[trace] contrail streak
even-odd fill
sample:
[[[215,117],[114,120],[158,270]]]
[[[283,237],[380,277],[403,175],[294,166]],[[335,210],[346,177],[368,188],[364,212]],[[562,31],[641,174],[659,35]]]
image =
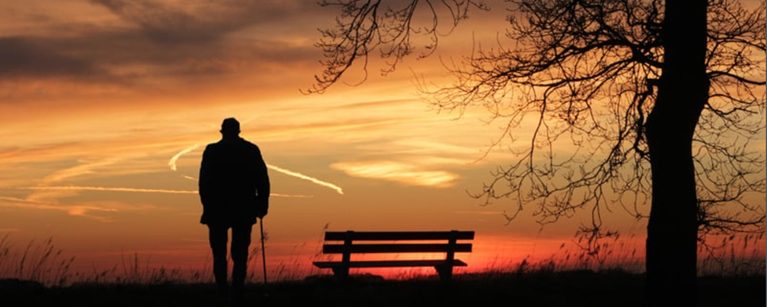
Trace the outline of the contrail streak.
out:
[[[309,181],[316,184],[335,190],[339,194],[343,195],[343,189],[337,185],[312,177],[276,166],[267,164],[268,168],[273,170],[290,176]],[[182,156],[198,148],[201,144],[195,144],[191,146],[182,150],[173,156],[168,163],[172,171],[177,171],[176,161]],[[187,179],[191,179],[194,177],[182,176]]]
[[[160,189],[133,188],[119,187],[81,186],[41,186],[37,187],[20,187],[16,189],[31,190],[46,190],[69,191],[98,191],[121,192],[148,193],[182,194],[198,194],[198,191],[194,190],[182,190]],[[278,197],[297,198],[311,198],[314,196],[308,195],[284,194],[275,193],[271,193],[270,196]]]
[[[177,167],[176,163],[179,158],[185,154],[190,152],[196,149],[201,145],[199,144],[195,144],[191,146],[182,150],[176,154],[172,157],[171,158],[168,163],[169,166],[172,171],[176,171]]]
[[[334,184],[327,182],[296,172],[285,169],[272,165],[267,165],[268,168],[287,175],[302,179],[307,180],[316,184],[327,187],[334,190],[339,194],[344,195],[342,188]]]
[[[33,190],[53,190],[76,191],[102,191],[125,192],[152,193],[183,194],[197,194],[197,191],[187,190],[154,189],[136,188],[114,187],[83,186],[41,186],[39,187],[23,187],[18,189]]]

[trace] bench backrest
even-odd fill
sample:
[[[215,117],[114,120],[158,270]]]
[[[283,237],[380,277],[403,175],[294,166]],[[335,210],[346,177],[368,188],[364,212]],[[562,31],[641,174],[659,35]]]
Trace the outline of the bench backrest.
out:
[[[445,252],[449,254],[449,258],[452,258],[452,253],[459,252],[472,252],[472,244],[468,243],[457,243],[457,240],[470,240],[474,238],[474,231],[417,231],[395,232],[389,231],[383,232],[359,231],[346,231],[344,232],[325,232],[325,241],[341,241],[344,243],[325,243],[323,246],[323,253],[330,254],[371,253],[412,253],[435,252]],[[447,240],[447,243],[367,243],[360,244],[352,242],[357,241],[436,241],[438,240]]]

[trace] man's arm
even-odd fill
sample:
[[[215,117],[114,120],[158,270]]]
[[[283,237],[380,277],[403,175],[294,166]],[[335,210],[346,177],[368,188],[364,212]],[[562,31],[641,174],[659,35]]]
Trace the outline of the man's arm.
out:
[[[209,185],[210,175],[210,160],[209,145],[204,151],[202,157],[198,181],[198,191],[202,205],[205,207],[208,202],[210,183]]]
[[[259,216],[262,217],[266,215],[268,211],[269,204],[270,190],[270,184],[267,167],[261,154],[260,150],[256,146],[255,154],[256,168],[255,172],[256,180],[256,187],[258,195],[257,197],[259,209],[260,209]]]

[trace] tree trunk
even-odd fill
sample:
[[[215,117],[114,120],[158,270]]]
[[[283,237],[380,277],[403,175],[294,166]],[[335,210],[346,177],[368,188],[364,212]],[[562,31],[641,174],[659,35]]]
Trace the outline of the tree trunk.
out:
[[[709,85],[705,69],[706,35],[707,30],[706,19],[707,2],[703,0],[686,1],[667,0],[662,35],[664,54],[664,66],[659,82],[657,99],[646,123],[646,132],[652,171],[652,202],[646,244],[647,297],[649,306],[696,306],[697,232],[697,203],[694,167],[692,156],[692,139],[699,117],[708,98]]]

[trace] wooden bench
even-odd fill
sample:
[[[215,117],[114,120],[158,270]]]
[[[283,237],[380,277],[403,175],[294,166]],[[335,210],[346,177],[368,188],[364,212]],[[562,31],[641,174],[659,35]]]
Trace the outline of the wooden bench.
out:
[[[454,231],[441,231],[373,232],[369,231],[361,232],[352,231],[340,232],[326,232],[324,237],[323,254],[342,254],[342,261],[318,261],[313,264],[320,268],[330,268],[338,278],[347,278],[351,268],[414,267],[434,267],[442,280],[451,279],[453,267],[460,266],[468,266],[465,262],[455,258],[455,252],[472,252],[472,243],[458,243],[457,240],[472,240],[474,236],[474,231]],[[443,253],[447,256],[443,259],[415,260],[377,260],[351,261],[351,254],[382,253]],[[442,240],[447,241],[446,243],[433,243]],[[380,241],[397,241],[395,242],[380,243]],[[398,243],[401,241],[407,241],[407,243]]]

